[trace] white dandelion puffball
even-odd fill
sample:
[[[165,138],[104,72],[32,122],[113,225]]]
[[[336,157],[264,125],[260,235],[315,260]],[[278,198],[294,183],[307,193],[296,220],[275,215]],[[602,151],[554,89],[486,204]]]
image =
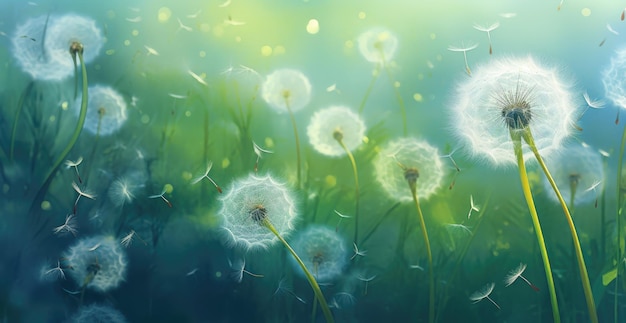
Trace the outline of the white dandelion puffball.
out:
[[[383,147],[373,161],[377,180],[381,186],[387,193],[391,199],[401,202],[409,202],[413,200],[412,194],[407,180],[405,176],[405,169],[416,169],[419,175],[416,184],[418,199],[427,199],[437,191],[441,186],[444,174],[444,168],[440,158],[438,149],[432,146],[425,141],[412,138],[400,138],[389,143]]]
[[[51,18],[45,15],[26,20],[25,22],[17,26],[12,38],[12,53],[17,63],[23,71],[31,76],[34,80],[61,80],[67,77],[73,73],[73,69],[69,69],[62,65],[52,61],[46,51],[42,43],[44,32],[46,25]],[[70,56],[69,51],[66,51],[66,56]]]
[[[570,203],[572,195],[572,188],[575,187],[574,200],[574,204],[577,205],[585,204],[594,201],[601,192],[602,188],[601,184],[604,179],[603,163],[600,154],[591,148],[579,145],[565,147],[559,155],[546,161],[547,166],[550,170],[554,180],[566,203]],[[558,203],[558,199],[546,177],[544,177],[544,185],[546,193],[552,200]]]
[[[74,280],[77,285],[81,287],[88,281],[87,287],[100,292],[105,292],[117,287],[125,278],[127,263],[125,251],[121,247],[117,240],[111,236],[95,236],[81,239],[64,253],[64,268],[70,268],[67,271]]]
[[[96,21],[90,18],[74,14],[68,14],[60,16],[56,16],[47,29],[44,43],[45,49],[51,60],[72,69],[74,65],[73,60],[69,52],[70,45],[74,42],[78,42],[82,44],[84,49],[83,56],[85,64],[89,63],[98,56],[101,50],[104,40],[101,30],[96,25]]]
[[[493,59],[487,64],[476,69],[471,78],[467,78],[456,87],[456,96],[450,110],[450,121],[456,136],[469,154],[489,161],[496,166],[516,163],[509,127],[511,122],[522,119],[530,129],[537,147],[542,156],[548,156],[560,149],[564,140],[571,134],[578,116],[578,107],[574,98],[573,83],[560,77],[556,68],[546,68],[529,56],[520,58],[507,58]],[[532,159],[533,155],[527,145],[523,145],[524,160]],[[505,112],[523,110],[524,114],[520,113],[505,116]]]
[[[384,64],[392,59],[395,55],[398,45],[398,38],[390,31],[383,28],[373,28],[366,31],[359,35],[357,40],[359,51],[368,62]]]
[[[297,253],[305,265],[312,273],[318,282],[327,282],[339,277],[347,264],[348,254],[344,239],[334,229],[321,226],[314,225],[308,227],[303,231],[298,233],[292,243],[294,251]],[[291,257],[293,266],[297,272],[304,276],[304,272],[293,257]]]
[[[114,308],[107,305],[90,304],[92,305],[82,306],[72,317],[69,322],[72,323],[126,323],[127,321],[123,314]]]
[[[292,231],[297,214],[293,193],[288,189],[286,184],[279,182],[269,175],[261,176],[251,174],[246,177],[235,180],[221,199],[222,207],[219,213],[222,219],[221,227],[225,230],[228,242],[242,247],[247,250],[251,249],[266,248],[278,240],[268,228],[263,225],[263,221],[268,220],[275,228],[280,235],[284,237]]]
[[[308,137],[311,144],[315,150],[322,154],[333,157],[341,156],[347,154],[341,146],[335,137],[339,136],[348,150],[352,151],[360,145],[365,134],[365,125],[360,116],[349,108],[344,106],[333,106],[317,111],[312,117],[307,130]]]
[[[278,69],[267,76],[262,85],[262,96],[264,101],[275,110],[280,113],[288,111],[288,107],[293,112],[300,110],[306,106],[310,102],[312,87],[307,77],[300,71],[293,69]]]
[[[96,85],[88,88],[88,102],[87,113],[83,129],[93,134],[97,134],[102,136],[111,134],[118,131],[127,119],[127,106],[123,97],[115,90],[108,86]],[[79,95],[74,104],[74,110],[77,116],[80,114],[82,95]]]
[[[605,90],[605,96],[615,105],[621,108],[626,108],[626,47],[623,47],[615,52],[610,61],[609,67],[602,72],[602,80]]]

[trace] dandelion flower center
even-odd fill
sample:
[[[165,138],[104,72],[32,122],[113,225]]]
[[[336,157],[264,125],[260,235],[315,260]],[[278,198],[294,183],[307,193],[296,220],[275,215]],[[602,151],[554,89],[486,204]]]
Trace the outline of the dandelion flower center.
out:
[[[521,130],[527,127],[530,123],[532,116],[530,97],[531,91],[530,89],[520,90],[518,82],[515,92],[507,91],[503,92],[500,96],[495,99],[501,110],[501,115],[505,123],[510,130]]]
[[[255,205],[249,212],[251,217],[255,222],[260,223],[266,219],[267,217],[267,209],[262,205]]]
[[[419,173],[418,169],[413,167],[408,167],[410,168],[406,168],[404,172],[404,178],[410,183],[415,183],[419,177]]]

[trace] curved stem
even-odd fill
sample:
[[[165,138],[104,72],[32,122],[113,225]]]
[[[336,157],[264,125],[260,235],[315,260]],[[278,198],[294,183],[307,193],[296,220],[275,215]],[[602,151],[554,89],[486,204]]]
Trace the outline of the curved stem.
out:
[[[531,191],[522,151],[520,134],[513,131],[510,132],[514,146],[514,150],[517,160],[521,183],[525,199],[529,209],[543,262],[547,282],[549,291],[552,308],[554,323],[560,323],[560,316],[552,272],[544,239]]]
[[[580,243],[573,220],[566,203],[563,198],[553,178],[538,151],[529,128],[526,128],[523,133],[522,136],[530,147],[558,198],[567,220],[574,246],[578,264],[579,270],[588,310],[589,312],[590,321],[594,323],[598,322],[597,314],[592,291]]]
[[[355,217],[354,242],[355,244],[359,245],[358,239],[359,217],[359,207],[360,199],[359,184],[357,167],[356,162],[353,155],[349,149],[344,144],[343,140],[336,138],[337,142],[339,143],[346,153],[350,160],[353,171],[355,182]]]
[[[326,301],[320,288],[316,280],[296,253],[281,235],[277,231],[270,221],[266,217],[261,223],[272,232],[281,242],[285,246],[295,259],[302,269],[312,288],[316,297],[319,302],[325,318],[328,323],[333,323],[334,319]]]
[[[285,100],[286,105],[291,121],[293,128],[295,141],[296,145],[297,163],[297,186],[300,190],[301,188],[301,163],[300,144],[298,132],[295,118],[293,113],[291,109],[287,97]]]
[[[409,181],[409,185],[412,195],[415,206],[419,217],[422,234],[424,238],[425,246],[427,250],[427,254],[429,269],[429,322],[432,323],[434,322],[435,315],[435,295],[434,290],[435,286],[434,277],[434,266],[433,264],[431,248],[424,218],[419,202],[419,200],[417,196],[416,183],[415,181]]]

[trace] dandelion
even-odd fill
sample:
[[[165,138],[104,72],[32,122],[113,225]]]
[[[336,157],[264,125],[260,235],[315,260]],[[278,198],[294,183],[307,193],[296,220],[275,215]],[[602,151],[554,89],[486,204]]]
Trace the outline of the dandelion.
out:
[[[201,181],[202,179],[207,178],[214,186],[219,193],[222,193],[222,190],[220,186],[216,184],[216,182],[210,177],[208,175],[213,165],[212,161],[208,161],[207,167],[205,171],[201,176],[197,177],[191,181],[192,186],[193,185]]]
[[[605,95],[614,105],[618,107],[615,123],[619,124],[619,115],[621,109],[626,109],[626,81],[623,76],[626,75],[626,47],[622,47],[616,51],[610,60],[610,64],[602,73],[602,80],[604,87]]]
[[[491,31],[495,30],[496,29],[500,26],[499,22],[495,22],[495,23],[487,27],[475,24],[473,27],[477,30],[482,31],[487,33],[489,44],[489,53],[491,56],[492,52],[492,48]]]
[[[82,163],[83,159],[83,158],[81,155],[76,161],[66,160],[65,163],[66,168],[68,168],[68,169],[73,167],[75,169],[76,175],[79,181],[79,183],[82,183],[82,179],[81,178],[78,170],[78,166]]]
[[[109,198],[114,205],[120,207],[127,203],[131,203],[135,198],[135,192],[140,186],[133,183],[130,178],[119,178],[114,181],[111,185],[109,189],[108,194]]]
[[[505,287],[507,287],[514,283],[518,278],[520,278],[524,281],[534,290],[538,292],[539,288],[537,287],[522,275],[525,270],[527,266],[526,264],[520,263],[520,265],[509,273],[504,279]]]
[[[352,166],[355,183],[355,223],[354,242],[358,242],[359,210],[359,204],[360,198],[357,166],[353,155],[351,151],[359,146],[365,133],[365,127],[364,123],[358,115],[345,106],[333,106],[316,112],[313,116],[307,130],[310,142],[317,151],[325,155],[335,157],[347,154]]]
[[[258,172],[258,165],[263,153],[271,154],[274,152],[269,150],[263,149],[259,146],[253,141],[253,148],[254,152],[257,157],[255,162],[254,171],[255,173]]]
[[[448,49],[449,51],[458,52],[462,52],[464,57],[465,69],[467,74],[471,76],[472,74],[471,70],[468,63],[467,56],[467,52],[473,50],[478,47],[478,44],[472,44],[474,45],[457,47],[455,46],[449,46]]]
[[[367,250],[360,250],[355,242],[354,244],[353,242],[353,249],[354,253],[350,259],[351,260],[355,259],[357,256],[364,257],[367,255]]]
[[[95,237],[84,238],[78,241],[64,253],[64,263],[66,267],[72,269],[67,271],[77,284],[83,288],[89,288],[101,292],[106,292],[117,287],[125,278],[127,265],[126,254],[113,237],[109,236],[93,236]]]
[[[70,44],[74,42],[79,42],[85,50],[83,57],[85,64],[89,63],[95,59],[99,54],[104,43],[104,38],[102,32],[94,20],[88,17],[72,14],[52,17],[49,25],[46,31],[44,43],[46,51],[52,61],[57,62],[68,68],[75,66],[67,55]]]
[[[510,58],[495,60],[480,68],[473,77],[460,85],[457,90],[457,102],[453,106],[453,125],[459,138],[468,148],[469,152],[488,160],[496,165],[511,163],[517,163],[523,191],[532,220],[542,257],[551,300],[554,321],[560,321],[560,317],[552,272],[543,236],[526,171],[525,161],[533,157],[537,160],[559,200],[569,225],[575,249],[579,270],[591,321],[597,322],[595,306],[580,244],[571,215],[544,161],[542,156],[549,156],[562,149],[562,142],[571,134],[576,118],[577,110],[571,89],[571,82],[564,81],[554,68],[544,68],[530,56],[526,58]],[[527,145],[522,148],[522,139]]]
[[[127,106],[123,97],[114,89],[108,86],[100,85],[96,85],[88,88],[89,97],[86,117],[84,124],[84,129],[97,136],[104,136],[112,134],[118,131],[127,120]],[[74,110],[77,116],[81,111],[82,96],[79,96],[76,101]]]
[[[74,214],[68,214],[65,219],[65,223],[60,226],[56,227],[53,229],[53,233],[59,235],[70,233],[75,237],[78,231],[77,228],[77,222],[75,218]]]
[[[293,241],[293,248],[308,268],[312,268],[313,274],[318,282],[329,282],[339,277],[347,264],[347,251],[344,240],[340,235],[330,228],[315,225],[308,227],[297,235]],[[292,264],[297,267],[295,260]],[[297,271],[302,275],[303,271]]]
[[[267,248],[278,239],[289,251],[303,271],[310,284],[321,307],[327,322],[334,322],[332,314],[316,280],[303,261],[283,237],[291,232],[297,214],[295,206],[295,200],[291,192],[285,184],[277,181],[269,175],[261,177],[251,174],[246,177],[236,180],[232,183],[228,193],[221,198],[222,207],[218,213],[222,220],[222,227],[229,243],[242,246],[245,250],[263,248]]]
[[[83,306],[79,308],[78,312],[73,315],[69,321],[70,322],[80,323],[93,322],[123,323],[126,323],[127,321],[123,314],[116,309],[112,307],[107,305],[91,304],[92,305]]]
[[[310,102],[311,96],[311,85],[307,77],[301,71],[286,68],[277,70],[268,75],[262,85],[262,99],[273,109],[279,113],[288,112],[289,114],[293,129],[296,148],[297,164],[297,184],[299,188],[301,184],[301,160],[299,136],[296,123],[295,118],[293,113],[302,109]]]
[[[426,199],[435,192],[441,184],[443,176],[443,169],[438,150],[426,142],[408,138],[401,138],[390,143],[380,151],[374,162],[377,180],[390,197],[400,202],[413,201],[420,221],[420,225],[427,253],[429,268],[429,322],[434,322],[434,306],[435,296],[434,267],[432,259],[432,253],[426,225],[419,201],[420,198]],[[408,214],[401,228],[397,252],[400,253],[400,246],[406,239],[408,223]],[[409,190],[406,189],[407,183]]]
[[[57,261],[57,266],[53,268],[49,268],[47,265],[43,267],[40,273],[40,280],[45,281],[55,281],[61,279],[65,280],[66,278],[64,271],[60,264],[60,260]]]
[[[501,309],[499,305],[492,299],[491,299],[489,295],[491,294],[495,286],[495,282],[494,284],[493,282],[486,285],[480,290],[477,291],[470,295],[470,300],[472,300],[474,304],[479,302],[484,299],[487,299],[499,309]]]
[[[398,45],[398,39],[392,32],[387,29],[379,27],[377,27],[366,31],[359,35],[357,39],[358,47],[361,54],[367,61],[380,64],[385,64],[391,60],[395,55]]]
[[[594,185],[604,180],[603,162],[601,156],[593,149],[578,145],[564,147],[563,152],[556,157],[546,161],[548,168],[552,170],[552,175],[556,184],[560,189],[561,194],[564,200],[569,202],[570,211],[576,205],[589,203],[597,197]],[[544,186],[547,191],[551,191],[551,185],[547,178],[544,177]],[[550,198],[558,203],[559,200],[556,194],[549,194]]]

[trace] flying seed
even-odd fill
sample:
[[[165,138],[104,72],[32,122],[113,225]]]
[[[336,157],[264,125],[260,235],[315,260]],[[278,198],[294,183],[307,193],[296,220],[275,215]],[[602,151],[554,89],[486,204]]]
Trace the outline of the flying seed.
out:
[[[202,179],[207,178],[215,187],[219,193],[222,193],[222,190],[220,186],[216,184],[216,182],[210,177],[208,175],[213,166],[212,161],[209,161],[207,165],[207,166],[206,170],[204,174],[192,180],[191,183],[193,185],[201,181]]]
[[[198,82],[206,86],[208,86],[208,85],[204,79],[197,74],[190,70],[188,70],[189,75],[190,75]]]
[[[158,56],[159,54],[154,48],[144,45],[145,48],[148,52],[148,56],[151,55],[153,55]]]

